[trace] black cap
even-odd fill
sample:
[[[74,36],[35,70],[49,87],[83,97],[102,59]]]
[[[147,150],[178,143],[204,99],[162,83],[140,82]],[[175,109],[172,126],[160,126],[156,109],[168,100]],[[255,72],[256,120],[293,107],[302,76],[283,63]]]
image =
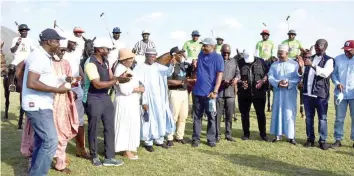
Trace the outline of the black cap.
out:
[[[39,37],[41,41],[52,40],[56,39],[57,40],[64,40],[65,38],[60,36],[57,32],[56,30],[47,28],[48,29],[46,29],[40,33]]]
[[[30,30],[26,24],[22,24],[18,26],[18,31],[25,30]]]
[[[171,56],[175,54],[180,54],[186,52],[182,49],[181,51],[177,46],[175,47],[174,47],[170,50],[170,54]]]

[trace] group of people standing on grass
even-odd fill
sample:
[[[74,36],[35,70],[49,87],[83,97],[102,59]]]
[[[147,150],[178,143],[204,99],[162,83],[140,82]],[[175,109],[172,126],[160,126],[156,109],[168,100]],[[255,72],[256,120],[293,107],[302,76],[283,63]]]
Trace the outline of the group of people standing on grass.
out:
[[[21,107],[26,111],[26,125],[22,136],[21,153],[29,159],[29,175],[47,175],[54,156],[54,169],[61,172],[71,173],[66,153],[67,144],[72,138],[76,139],[76,155],[91,160],[94,166],[122,166],[123,161],[115,159],[115,154],[119,153],[128,159],[135,160],[139,158],[136,153],[141,141],[147,151],[154,152],[153,144],[166,149],[174,146],[174,142],[185,144],[191,143],[192,147],[198,147],[200,143],[203,114],[207,116],[207,144],[214,148],[221,139],[221,120],[225,116],[225,140],[235,142],[232,136],[232,121],[234,117],[236,97],[241,115],[243,133],[242,140],[248,140],[250,136],[250,109],[252,103],[256,111],[260,138],[265,141],[278,142],[284,134],[290,143],[295,145],[295,125],[297,110],[297,101],[298,87],[302,88],[306,118],[306,133],[308,138],[305,147],[314,146],[314,117],[317,110],[319,121],[319,147],[325,150],[331,147],[339,147],[343,138],[343,125],[347,107],[350,107],[352,120],[354,120],[354,40],[349,40],[344,44],[344,54],[332,58],[325,53],[329,43],[324,39],[318,39],[315,44],[316,54],[310,55],[308,50],[303,49],[299,41],[295,40],[296,32],[291,29],[288,34],[290,38],[278,46],[276,54],[274,44],[269,40],[270,32],[266,30],[261,31],[262,39],[256,46],[256,51],[246,50],[232,58],[231,46],[223,43],[223,37],[212,38],[208,37],[199,42],[200,33],[196,30],[192,32],[192,40],[185,42],[182,50],[174,46],[168,54],[171,60],[165,65],[158,63],[155,44],[149,39],[150,33],[144,29],[142,33],[142,40],[137,42],[133,49],[128,49],[120,39],[121,30],[117,27],[112,30],[113,41],[98,38],[93,41],[93,53],[81,68],[80,63],[85,43],[82,35],[85,31],[77,26],[73,31],[73,35],[63,37],[54,29],[46,29],[39,34],[40,47],[34,47],[33,43],[27,38],[28,26],[23,24],[19,26],[20,37],[14,39],[11,49],[14,55],[15,66],[22,62],[23,68],[17,67],[18,76],[23,76],[22,101]],[[327,116],[330,85],[330,78],[336,87],[334,94],[336,112],[335,131],[335,143],[330,146],[327,142]],[[273,87],[273,100],[270,133],[275,136],[271,141],[266,134],[266,118],[265,114],[266,94],[269,84]],[[193,133],[191,139],[185,138],[184,132],[189,110],[189,94],[192,94]],[[100,118],[103,122],[104,140],[104,160],[100,161],[97,136]],[[89,153],[85,150],[84,113],[88,116],[88,129]],[[112,87],[115,93],[114,100],[110,98],[109,91]],[[354,140],[354,123],[352,123],[351,139]]]

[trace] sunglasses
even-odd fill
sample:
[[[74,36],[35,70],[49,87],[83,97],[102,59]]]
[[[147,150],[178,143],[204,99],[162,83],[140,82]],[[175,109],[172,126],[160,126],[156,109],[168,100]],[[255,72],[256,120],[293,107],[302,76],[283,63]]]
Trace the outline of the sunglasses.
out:
[[[222,52],[222,55],[230,55],[230,52]]]

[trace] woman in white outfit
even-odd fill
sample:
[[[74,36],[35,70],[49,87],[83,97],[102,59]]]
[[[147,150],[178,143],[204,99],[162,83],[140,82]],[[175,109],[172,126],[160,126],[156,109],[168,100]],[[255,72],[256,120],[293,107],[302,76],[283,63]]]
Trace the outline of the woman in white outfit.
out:
[[[135,79],[132,71],[130,68],[133,63],[135,55],[129,49],[123,48],[119,50],[119,64],[115,68],[114,75],[117,77],[127,77],[129,74],[133,76],[130,81],[126,83],[120,83],[119,85],[115,85],[116,94],[114,102],[115,108],[115,152],[124,152],[123,156],[133,160],[138,159],[138,156],[133,154],[132,152],[136,152],[140,144],[140,126],[141,110],[140,99],[141,95],[144,91],[144,86],[139,85],[139,81]]]

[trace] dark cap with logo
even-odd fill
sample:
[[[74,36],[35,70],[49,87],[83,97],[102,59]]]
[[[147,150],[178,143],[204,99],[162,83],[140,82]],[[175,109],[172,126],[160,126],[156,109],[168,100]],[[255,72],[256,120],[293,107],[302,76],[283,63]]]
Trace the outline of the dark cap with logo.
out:
[[[62,37],[58,34],[56,30],[48,28],[46,29],[40,33],[39,37],[41,41],[52,40],[63,40],[67,38]]]

